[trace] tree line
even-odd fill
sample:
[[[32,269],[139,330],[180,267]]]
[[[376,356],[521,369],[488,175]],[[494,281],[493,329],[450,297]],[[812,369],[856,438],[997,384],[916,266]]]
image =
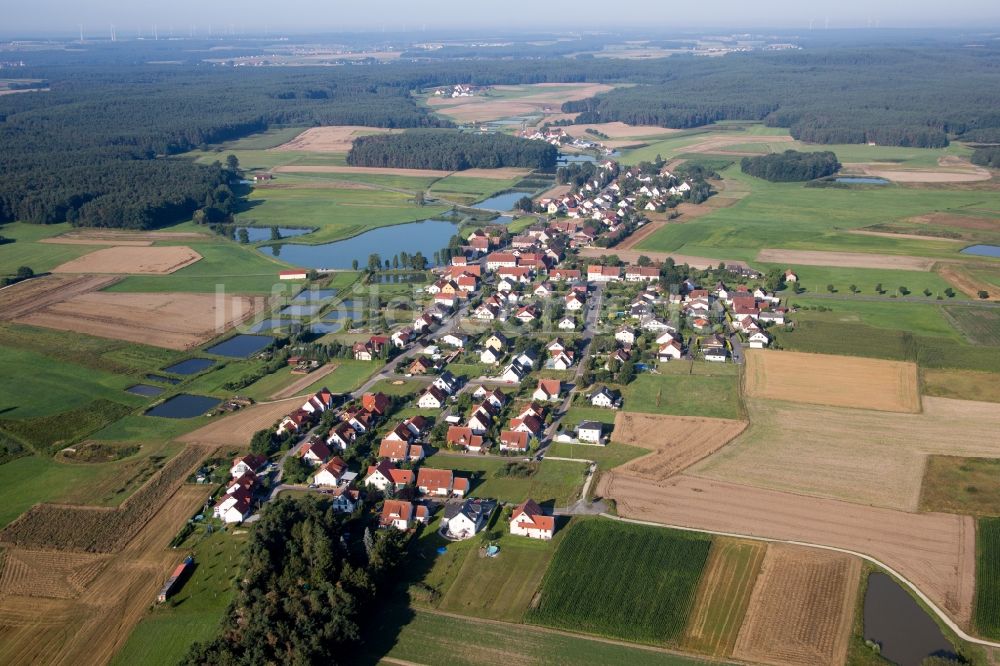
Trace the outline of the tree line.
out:
[[[992,168],[1000,168],[1000,146],[977,147],[970,158],[971,162],[977,165]]]
[[[782,153],[775,153],[754,157],[744,157],[741,161],[741,170],[747,174],[773,182],[797,182],[813,180],[829,176],[837,172],[842,167],[835,154],[831,151],[811,152],[803,152],[792,150],[787,150]]]
[[[397,134],[361,136],[355,139],[347,157],[347,163],[352,166],[430,169],[457,171],[472,168],[492,168],[515,167],[546,170],[554,168],[558,157],[558,150],[548,143],[524,139],[500,133],[479,134],[443,129],[439,130],[412,130]]]

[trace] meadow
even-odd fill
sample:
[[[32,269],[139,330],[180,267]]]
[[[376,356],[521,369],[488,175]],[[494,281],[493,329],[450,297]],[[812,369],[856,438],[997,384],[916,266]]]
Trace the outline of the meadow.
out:
[[[574,522],[560,545],[543,581],[540,603],[525,616],[530,623],[649,644],[673,644],[679,640],[687,624],[697,586],[708,556],[711,540],[707,537],[601,519]]]
[[[704,362],[675,362],[660,364],[658,374],[642,373],[630,384],[622,388],[624,409],[628,411],[654,414],[743,419],[743,409],[739,391],[739,368],[733,364],[711,364]]]
[[[510,462],[521,458],[509,459],[450,455],[446,453],[437,453],[426,460],[426,467],[453,470],[458,474],[471,477],[471,496],[493,498],[506,502],[519,503],[530,497],[540,503],[553,503],[557,506],[566,506],[577,500],[587,466],[581,463],[566,461],[544,461],[534,464],[537,471],[525,478],[496,476],[496,472]]]
[[[925,395],[950,398],[994,402],[1000,402],[1000,376],[987,372],[934,369],[921,369],[921,392]]]
[[[921,511],[934,511],[982,516],[1000,516],[1000,460],[989,458],[973,458],[945,455],[933,455],[928,458],[921,487],[920,506]]]
[[[50,238],[71,230],[70,224],[62,224],[44,225],[15,222],[0,225],[0,235],[14,242],[0,243],[0,276],[12,274],[21,266],[28,266],[37,273],[46,272],[64,263],[82,256],[101,247],[89,245],[72,245],[37,242],[43,239]]]
[[[976,557],[977,562],[974,619],[975,626],[979,633],[987,638],[1000,639],[1000,518],[983,518],[978,521]]]
[[[779,294],[791,298],[799,298],[797,290],[805,290],[802,296],[813,294],[830,295],[829,285],[833,286],[838,297],[849,298],[855,294],[866,297],[881,297],[888,301],[894,300],[892,296],[906,295],[900,292],[899,287],[905,287],[909,295],[916,297],[936,298],[938,295],[945,296],[945,290],[952,287],[958,298],[962,297],[961,292],[936,273],[928,271],[917,271],[886,269],[846,268],[819,266],[796,266],[795,271],[799,279],[795,284],[789,286],[796,289],[787,288]],[[788,266],[771,264],[754,264],[758,269],[764,272],[771,268],[778,268],[784,270]],[[926,288],[932,292],[932,297],[926,297],[923,293]],[[850,290],[851,284],[858,288],[855,293]],[[875,288],[880,285],[883,293],[878,293]]]
[[[906,302],[890,299],[883,301],[853,300],[848,296],[841,298],[810,298],[806,296],[790,296],[787,302],[798,309],[793,318],[797,324],[805,321],[832,324],[854,323],[877,328],[908,332],[917,335],[948,338],[957,342],[963,342],[962,337],[945,316],[940,305],[935,302],[922,303]]]

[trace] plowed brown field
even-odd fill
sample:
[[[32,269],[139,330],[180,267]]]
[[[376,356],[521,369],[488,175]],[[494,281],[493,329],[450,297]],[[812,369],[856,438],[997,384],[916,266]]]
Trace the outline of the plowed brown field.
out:
[[[403,131],[360,126],[325,126],[307,129],[290,141],[269,150],[280,151],[335,152],[348,152],[351,148],[354,139],[360,136],[377,134],[398,133]]]
[[[971,517],[935,513],[915,514],[828,499],[824,499],[681,475],[657,484],[613,469],[602,475],[598,492],[603,497],[616,499],[618,513],[625,517],[699,529],[832,546],[866,554],[883,562],[911,581],[961,625],[967,626],[971,615],[975,574],[975,523]]]
[[[80,294],[40,308],[36,307],[28,314],[18,317],[17,322],[34,325],[180,350],[195,347],[219,335],[233,326],[248,319],[265,306],[265,300],[245,296],[185,293],[145,293],[99,292]]]
[[[292,397],[275,402],[254,405],[217,419],[206,425],[180,437],[178,441],[204,445],[231,446],[241,446],[249,442],[255,432],[270,427],[277,421],[302,405],[304,401],[302,397]]]
[[[683,470],[715,452],[741,433],[747,426],[747,422],[724,419],[672,416],[619,412],[616,416],[612,438],[615,442],[652,449],[651,453],[629,462],[620,468],[635,476],[653,481],[661,481]]]
[[[120,280],[117,276],[84,276],[48,275],[43,277],[24,281],[0,290],[0,320],[13,320],[44,308],[78,296],[102,289]]]
[[[778,544],[769,545],[733,655],[739,659],[779,665],[836,666],[845,663],[862,563],[859,558],[841,554]]]
[[[745,393],[750,397],[897,412],[919,412],[921,407],[918,386],[917,367],[914,363],[832,355],[766,350],[748,350],[746,354]]]
[[[119,245],[94,251],[56,267],[53,273],[102,273],[125,274],[149,274],[160,275],[173,273],[202,259],[200,254],[186,246],[164,246],[148,247]]]
[[[773,249],[763,249],[758,252],[757,260],[761,262],[784,264],[792,266],[799,265],[885,269],[920,271],[929,271],[935,260],[920,257],[859,253],[795,250]]]

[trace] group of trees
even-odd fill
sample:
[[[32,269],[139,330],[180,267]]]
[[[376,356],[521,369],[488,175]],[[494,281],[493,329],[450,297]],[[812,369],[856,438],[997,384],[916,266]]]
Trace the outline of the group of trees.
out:
[[[547,170],[554,168],[558,157],[557,148],[545,142],[533,141],[504,134],[476,134],[452,130],[411,130],[404,133],[362,136],[355,139],[347,157],[347,163],[352,166],[433,169],[457,171],[472,168],[491,168],[514,167]]]
[[[787,151],[754,157],[744,157],[741,162],[741,169],[744,173],[773,182],[801,182],[829,176],[837,172],[841,165],[832,151],[812,152]]]
[[[1000,146],[988,146],[984,147],[979,147],[975,149],[970,159],[975,164],[990,168],[1000,168]]]
[[[391,576],[403,560],[407,535],[399,530],[371,530],[351,522],[349,518],[334,512],[326,501],[309,498],[297,500],[283,498],[269,504],[251,534],[243,559],[237,592],[216,639],[193,645],[182,663],[192,665],[316,664],[352,664],[355,649],[359,646],[366,619],[370,618],[378,595],[391,585]],[[360,541],[365,547],[347,548],[348,541]],[[353,539],[352,528],[364,533]]]

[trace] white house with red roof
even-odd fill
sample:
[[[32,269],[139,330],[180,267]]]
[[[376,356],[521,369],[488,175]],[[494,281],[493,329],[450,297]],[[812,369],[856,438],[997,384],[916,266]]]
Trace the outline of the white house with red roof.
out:
[[[515,508],[511,516],[510,525],[510,534],[543,540],[551,540],[554,534],[555,526],[555,517],[545,515],[541,507],[531,499],[527,499]]]

